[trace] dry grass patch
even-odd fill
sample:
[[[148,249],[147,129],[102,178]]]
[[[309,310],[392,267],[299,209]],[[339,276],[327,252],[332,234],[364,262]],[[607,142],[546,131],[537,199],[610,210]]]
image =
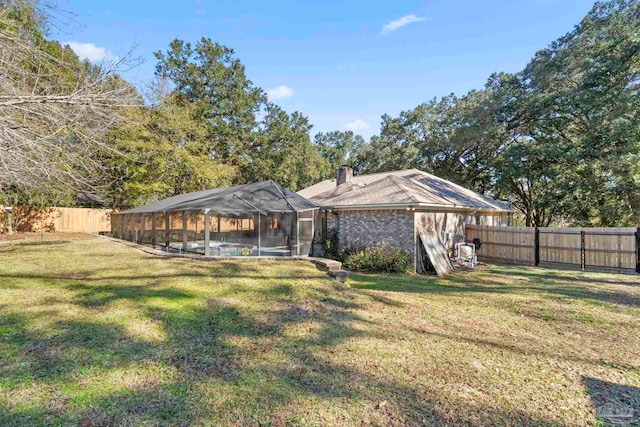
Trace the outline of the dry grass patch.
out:
[[[637,277],[490,265],[478,271],[460,271],[444,279],[410,276],[351,275],[351,289],[337,285],[310,263],[289,261],[236,261],[214,262],[157,258],[103,239],[63,237],[61,243],[11,243],[0,246],[0,425],[274,425],[596,425],[607,421],[597,417],[596,407],[609,403],[640,412],[640,288]]]

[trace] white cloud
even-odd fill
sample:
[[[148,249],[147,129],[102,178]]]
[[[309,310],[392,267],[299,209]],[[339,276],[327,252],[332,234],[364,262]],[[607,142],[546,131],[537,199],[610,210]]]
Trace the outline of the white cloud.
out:
[[[291,97],[294,93],[293,89],[287,86],[282,85],[267,91],[267,93],[268,97],[273,100],[284,99]]]
[[[82,59],[87,59],[92,62],[98,62],[112,57],[110,52],[104,47],[99,47],[92,43],[82,43],[74,41],[66,42],[66,44]]]
[[[384,25],[381,31],[381,35],[387,35],[392,32],[402,27],[412,23],[417,22],[424,21],[425,19],[414,14],[410,14],[402,17],[396,20],[390,22]]]
[[[368,130],[371,127],[368,123],[361,119],[357,118],[357,119],[349,123],[348,123],[344,126],[346,130],[349,130],[355,132]]]

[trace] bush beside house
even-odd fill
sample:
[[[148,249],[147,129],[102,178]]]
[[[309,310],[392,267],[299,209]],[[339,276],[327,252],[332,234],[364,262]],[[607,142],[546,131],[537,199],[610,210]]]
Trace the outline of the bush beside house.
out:
[[[396,246],[391,246],[383,243],[374,246],[362,247],[357,248],[350,246],[346,246],[340,253],[340,257],[344,267],[349,270],[370,273],[394,273],[403,274],[408,273],[413,265],[413,255],[408,251]]]

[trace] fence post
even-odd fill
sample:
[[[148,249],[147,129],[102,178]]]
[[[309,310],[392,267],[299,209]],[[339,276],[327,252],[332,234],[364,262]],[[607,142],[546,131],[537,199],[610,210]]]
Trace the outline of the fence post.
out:
[[[165,252],[169,252],[171,241],[171,222],[170,213],[165,212]]]
[[[13,212],[12,214],[13,209],[11,206],[9,209],[5,208],[6,212],[7,210],[8,217],[7,222],[7,226],[8,234],[13,234]]]
[[[585,240],[585,231],[581,229],[580,235],[581,233],[581,248],[580,246],[581,254],[581,270],[585,270],[586,268],[586,261]]]
[[[187,253],[188,239],[188,213],[187,211],[183,211],[182,232],[182,249],[183,253]]]
[[[635,236],[636,256],[636,273],[640,273],[640,228],[639,226],[636,230]]]
[[[535,266],[539,266],[540,260],[540,231],[538,227],[536,225],[535,230],[534,244],[535,246],[534,252],[535,262]]]
[[[157,241],[156,236],[156,231],[157,233],[156,226],[156,218],[157,214],[155,213],[154,212],[151,216],[152,239],[152,246],[155,250]]]
[[[205,209],[204,222],[204,255],[209,257],[210,253],[210,213],[208,209]]]
[[[139,231],[140,229],[139,237],[135,240],[137,240],[136,243],[140,244],[144,244],[145,232],[146,219],[146,215],[142,213],[139,217]]]

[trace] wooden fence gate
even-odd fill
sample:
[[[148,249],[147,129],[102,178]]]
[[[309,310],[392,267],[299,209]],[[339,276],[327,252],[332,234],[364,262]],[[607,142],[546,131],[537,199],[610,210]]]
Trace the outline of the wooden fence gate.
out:
[[[477,253],[480,260],[491,260],[533,265],[563,266],[585,270],[597,270],[630,273],[640,273],[640,228],[558,228],[536,227],[501,227],[474,225],[468,224],[465,230],[466,240],[470,242],[475,238],[479,238],[482,244]]]

